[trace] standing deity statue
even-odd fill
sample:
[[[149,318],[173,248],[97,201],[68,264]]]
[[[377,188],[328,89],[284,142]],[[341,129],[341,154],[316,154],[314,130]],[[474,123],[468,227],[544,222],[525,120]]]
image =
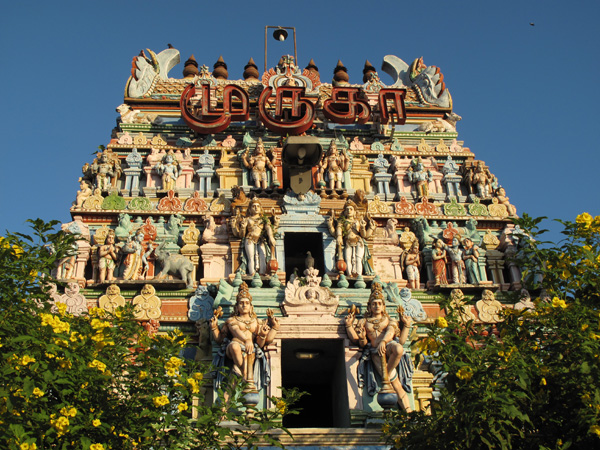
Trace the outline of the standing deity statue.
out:
[[[429,170],[426,171],[420,158],[416,158],[411,162],[411,166],[409,167],[407,175],[410,183],[414,185],[418,198],[420,199],[428,197],[429,193],[429,188],[428,184],[433,180],[433,173]]]
[[[435,284],[438,285],[448,284],[446,272],[447,254],[444,243],[441,239],[436,239],[433,244],[432,257],[432,268],[435,279]]]
[[[176,181],[180,174],[180,170],[179,165],[173,155],[173,151],[169,151],[155,167],[156,172],[162,177],[162,189],[165,191],[174,190],[176,185]]]
[[[468,172],[465,174],[466,178],[466,182],[470,187],[471,190],[480,198],[489,198],[496,182],[496,178],[486,167],[483,161],[477,161],[476,165],[470,168]]]
[[[345,326],[349,339],[363,349],[363,354],[359,367],[359,385],[367,384],[367,389],[370,395],[374,395],[377,390],[373,367],[380,377],[388,379],[397,395],[399,405],[408,411],[410,409],[408,397],[405,392],[411,392],[410,380],[412,376],[413,367],[409,356],[404,351],[403,346],[406,342],[412,323],[411,317],[401,312],[400,323],[389,316],[386,310],[383,292],[380,284],[374,282],[367,306],[365,317],[356,321],[355,314],[351,309],[345,319]]]
[[[417,240],[414,240],[409,250],[403,254],[402,259],[402,264],[405,269],[408,282],[408,288],[413,289],[420,289],[420,274],[421,260],[419,248],[419,244]]]
[[[463,252],[460,247],[460,242],[458,237],[454,237],[452,240],[452,244],[450,247],[444,243],[444,248],[450,258],[450,265],[452,276],[452,280],[454,284],[465,284],[465,265],[463,259]]]
[[[465,267],[466,275],[468,282],[472,284],[477,284],[481,281],[481,277],[478,264],[479,256],[479,249],[473,242],[470,238],[466,238],[462,240],[464,249],[463,254],[463,258]]]
[[[96,187],[102,191],[108,191],[111,186],[111,179],[114,174],[114,170],[113,165],[109,159],[108,154],[103,150],[94,161],[91,166],[91,173],[95,175],[95,179]]]
[[[252,297],[245,282],[240,285],[232,315],[219,329],[218,319],[222,312],[219,307],[214,313],[209,323],[212,337],[215,341],[225,347],[225,352],[220,352],[214,362],[216,367],[224,366],[224,355],[233,361],[233,372],[252,385],[257,381],[260,389],[264,386],[267,377],[262,377],[262,383],[255,376],[255,360],[260,359],[263,372],[268,371],[267,361],[263,351],[264,347],[273,341],[279,328],[279,322],[274,316],[272,310],[267,309],[267,319],[259,321],[253,309]]]
[[[123,277],[124,280],[134,280],[143,279],[142,273],[145,266],[147,266],[147,258],[153,250],[151,245],[149,245],[149,250],[145,253],[143,244],[144,238],[144,233],[140,228],[133,237],[122,247],[121,251],[125,255]]]
[[[107,235],[105,243],[98,248],[99,266],[99,282],[102,283],[106,280],[110,281],[114,280],[114,271],[116,266],[117,256],[117,252],[118,250],[115,244],[115,234],[114,230],[110,230]]]
[[[230,220],[230,225],[234,236],[243,239],[244,252],[242,254],[242,262],[240,266],[240,270],[245,271],[250,275],[254,275],[257,270],[261,275],[267,273],[267,261],[275,258],[275,250],[276,242],[274,236],[279,223],[279,218],[273,214],[273,222],[271,222],[263,212],[262,208],[258,200],[255,198],[250,203],[247,210],[246,216],[242,217],[237,208],[236,213]]]
[[[351,200],[347,200],[340,216],[335,222],[334,217],[334,213],[333,209],[327,223],[329,231],[336,240],[337,244],[337,260],[343,260],[346,265],[346,272],[348,276],[356,276],[364,274],[370,275],[374,272],[369,264],[369,260],[371,256],[366,241],[373,233],[377,225],[375,221],[368,217],[357,216],[357,205]]]
[[[319,179],[323,181],[323,175],[326,174],[329,182],[328,189],[342,189],[343,176],[344,172],[348,171],[350,160],[344,148],[343,147],[341,155],[338,151],[336,141],[332,138],[328,152],[319,165]]]
[[[262,139],[259,138],[254,151],[252,155],[248,158],[249,148],[242,155],[242,164],[251,171],[253,182],[254,180],[254,187],[259,188],[266,189],[268,186],[267,167],[274,175],[273,168],[274,170],[273,162],[269,160],[266,154]]]

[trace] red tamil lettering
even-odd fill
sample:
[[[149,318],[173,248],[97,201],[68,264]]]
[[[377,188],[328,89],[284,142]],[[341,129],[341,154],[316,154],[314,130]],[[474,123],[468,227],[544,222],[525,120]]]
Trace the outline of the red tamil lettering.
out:
[[[355,122],[362,124],[366,123],[369,119],[371,114],[371,108],[366,100],[359,98],[360,94],[360,88],[356,87],[334,87],[332,91],[331,98],[324,101],[323,106],[323,114],[331,121],[341,124],[351,124]]]
[[[404,99],[406,93],[406,89],[381,89],[379,92],[379,107],[382,124],[387,124],[390,119],[395,114],[397,118],[397,124],[404,124],[406,121],[406,115]]]
[[[315,114],[315,109],[313,103],[308,99],[304,98],[305,91],[305,87],[282,86],[278,86],[274,100],[271,96],[273,88],[269,87],[265,88],[259,98],[259,116],[264,125],[270,130],[281,134],[298,135],[308,130],[313,125]],[[275,114],[273,117],[269,111],[273,101],[275,104]]]

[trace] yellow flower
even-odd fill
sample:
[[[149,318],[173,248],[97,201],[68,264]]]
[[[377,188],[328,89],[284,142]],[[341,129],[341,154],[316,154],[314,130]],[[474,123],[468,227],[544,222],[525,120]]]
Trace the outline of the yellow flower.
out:
[[[92,443],[89,449],[92,450],[105,450],[105,446],[104,448],[103,444],[98,443],[94,443],[93,445]]]
[[[583,324],[581,327],[581,331],[585,331],[589,326],[588,324]]]
[[[21,366],[22,365],[25,366],[36,361],[35,358],[28,355],[24,355],[19,362]]]
[[[440,327],[441,328],[445,328],[449,325],[444,317],[438,317],[435,322],[436,326]]]
[[[592,216],[589,213],[585,212],[576,217],[576,223],[585,227],[586,228],[588,228],[591,224],[593,220]]]
[[[44,391],[43,391],[39,388],[35,387],[37,388],[34,388],[32,394],[37,397],[41,397],[45,395]]]
[[[66,314],[67,307],[66,303],[59,303],[55,305],[60,315],[63,316]]]
[[[140,371],[138,378],[140,381],[146,379],[148,377],[148,373],[145,371]]]
[[[193,374],[193,378],[199,381],[203,380],[203,373],[199,372],[197,372]]]
[[[110,327],[110,323],[106,321],[101,320],[97,318],[95,318],[91,320],[91,325],[93,329],[101,330],[102,329]]]
[[[388,424],[384,424],[382,427],[382,432],[386,434],[388,434],[390,431],[390,425]]]
[[[199,386],[198,381],[194,378],[188,378],[187,381],[189,385],[190,383],[192,393],[196,394],[199,393]]]
[[[74,407],[66,408],[68,407],[62,407],[60,411],[61,414],[67,417],[75,417],[77,414],[77,409]]]
[[[56,429],[59,433],[59,435],[65,434],[69,426],[69,421],[67,417],[62,416],[57,419],[51,419],[50,422],[51,426]]]
[[[103,362],[96,360],[91,361],[93,362],[88,363],[88,367],[93,368],[97,368],[100,372],[104,373],[106,370],[106,364],[103,363]]]
[[[181,412],[188,410],[188,404],[184,402],[178,405],[178,409],[180,413]]]
[[[21,443],[19,447],[20,450],[37,450],[37,445],[34,443],[28,444],[30,443]]]
[[[457,372],[456,375],[459,379],[468,381],[472,378],[473,374],[472,369],[468,366],[463,366],[465,367],[461,367]]]
[[[545,378],[542,378],[540,382],[540,385],[545,386],[547,385],[547,382]]]
[[[598,425],[593,425],[589,428],[589,432],[595,434],[599,437],[600,437],[600,426]]]
[[[282,399],[279,399],[276,404],[276,409],[278,410],[280,414],[284,414],[286,412],[287,406],[286,402]]]
[[[91,307],[89,311],[89,316],[92,317],[96,316],[101,317],[105,315],[106,313],[106,312],[103,308],[95,307]]]
[[[97,427],[101,425],[101,421],[99,419],[95,419],[92,421],[92,425],[95,427]]]
[[[163,396],[154,397],[152,401],[153,401],[154,405],[157,407],[163,406],[169,404],[170,402],[167,396],[165,395],[161,395]]]
[[[552,300],[552,307],[557,308],[559,307],[564,309],[565,307],[566,309],[567,305],[565,301],[556,297],[555,296]]]

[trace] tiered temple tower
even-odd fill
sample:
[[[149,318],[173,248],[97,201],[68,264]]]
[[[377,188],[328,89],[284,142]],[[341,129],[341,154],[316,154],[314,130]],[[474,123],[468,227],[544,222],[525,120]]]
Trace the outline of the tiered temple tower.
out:
[[[282,56],[277,66],[261,74],[252,58],[243,69],[243,79],[229,79],[228,67],[221,57],[211,70],[191,57],[184,63],[182,78],[170,78],[169,73],[180,61],[179,51],[171,47],[159,53],[147,50],[134,57],[117,123],[105,148],[85,164],[69,222],[62,229],[80,235],[77,255],[61,262],[56,276],[68,283],[64,294],[55,297],[72,305],[100,306],[109,309],[129,301],[137,305],[137,318],[155,332],[181,328],[196,344],[187,349],[185,355],[210,362],[223,346],[222,362],[249,380],[248,402],[267,406],[267,395],[278,395],[280,387],[296,386],[313,394],[303,403],[304,412],[287,425],[300,428],[334,428],[334,432],[298,432],[302,442],[377,443],[380,435],[347,431],[377,422],[382,409],[398,404],[411,409],[425,409],[435,393],[431,368],[424,362],[411,373],[412,343],[423,325],[443,314],[438,302],[450,294],[455,302],[469,302],[466,313],[479,321],[495,322],[505,291],[520,289],[520,271],[506,259],[517,251],[522,234],[509,220],[517,213],[491,169],[457,137],[458,116],[440,70],[419,58],[409,64],[394,56],[385,56],[382,69],[394,79],[392,86],[383,85],[374,66],[366,61],[362,84],[351,84],[345,66],[338,61],[331,83],[323,80],[314,60],[302,70],[292,56]],[[388,360],[368,354],[384,340]],[[250,338],[258,351],[251,359],[244,350]]]

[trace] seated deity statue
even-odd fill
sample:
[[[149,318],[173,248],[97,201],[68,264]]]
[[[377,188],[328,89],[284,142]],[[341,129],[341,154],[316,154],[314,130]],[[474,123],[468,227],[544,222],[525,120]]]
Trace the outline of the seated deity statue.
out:
[[[259,201],[255,198],[250,203],[247,210],[246,216],[242,217],[237,208],[236,213],[230,220],[230,225],[234,236],[243,239],[243,246],[244,250],[240,267],[240,271],[247,271],[248,275],[253,275],[257,271],[261,274],[267,274],[267,261],[275,258],[275,250],[276,242],[274,236],[279,223],[279,217],[273,215],[273,220],[266,219]]]
[[[373,233],[377,226],[376,222],[368,217],[357,216],[357,205],[351,200],[347,200],[340,217],[335,221],[333,209],[327,223],[330,233],[336,239],[337,245],[337,260],[343,260],[346,265],[346,272],[348,276],[356,276],[364,274],[369,275],[373,274],[373,270],[369,264],[369,260],[371,256],[366,241]]]
[[[248,155],[249,149],[242,156],[242,162],[246,168],[250,170],[254,183],[254,187],[259,188],[266,189],[268,186],[267,167],[275,175],[273,163],[268,158],[265,151],[263,141],[259,137],[255,150],[249,158]]]
[[[216,367],[223,367],[225,363],[224,355],[233,363],[233,372],[241,377],[253,387],[255,381],[260,389],[265,386],[266,377],[264,371],[268,371],[267,361],[263,351],[264,347],[273,341],[279,328],[279,321],[274,317],[272,309],[267,310],[267,318],[260,322],[254,311],[252,303],[252,297],[245,282],[240,285],[232,315],[219,329],[218,318],[221,313],[220,309],[215,310],[214,314],[209,321],[212,339],[224,347],[224,353],[220,352],[213,363]],[[261,367],[264,373],[259,370],[259,380],[255,375],[255,371]],[[255,360],[260,360],[260,367],[255,367]]]
[[[344,179],[343,173],[349,170],[350,159],[344,148],[341,154],[338,151],[336,141],[332,139],[330,145],[328,152],[319,165],[318,177],[320,182],[323,181],[324,174],[329,181],[328,189],[342,189],[343,177]]]
[[[117,252],[118,250],[115,244],[115,234],[114,230],[110,230],[107,235],[104,245],[102,245],[98,248],[99,278],[99,282],[102,283],[106,280],[110,281],[114,280],[114,271],[116,266],[117,256]]]
[[[382,378],[389,380],[398,397],[398,404],[406,410],[410,410],[407,392],[411,392],[412,388],[410,382],[414,370],[409,356],[404,351],[403,346],[407,339],[412,323],[411,317],[401,312],[400,323],[390,317],[386,310],[383,292],[380,284],[374,282],[367,306],[367,312],[364,318],[356,320],[355,313],[351,310],[345,318],[345,326],[349,339],[363,349],[363,354],[359,367],[359,385],[366,385],[369,394],[374,396],[378,389],[375,372]]]
[[[155,167],[156,172],[162,177],[162,188],[164,191],[175,190],[176,182],[180,174],[180,170],[179,165],[173,155],[173,151],[169,151],[163,158]]]
[[[92,196],[92,190],[90,184],[86,181],[80,178],[80,190],[77,191],[75,205],[77,208],[81,208],[86,199]]]

